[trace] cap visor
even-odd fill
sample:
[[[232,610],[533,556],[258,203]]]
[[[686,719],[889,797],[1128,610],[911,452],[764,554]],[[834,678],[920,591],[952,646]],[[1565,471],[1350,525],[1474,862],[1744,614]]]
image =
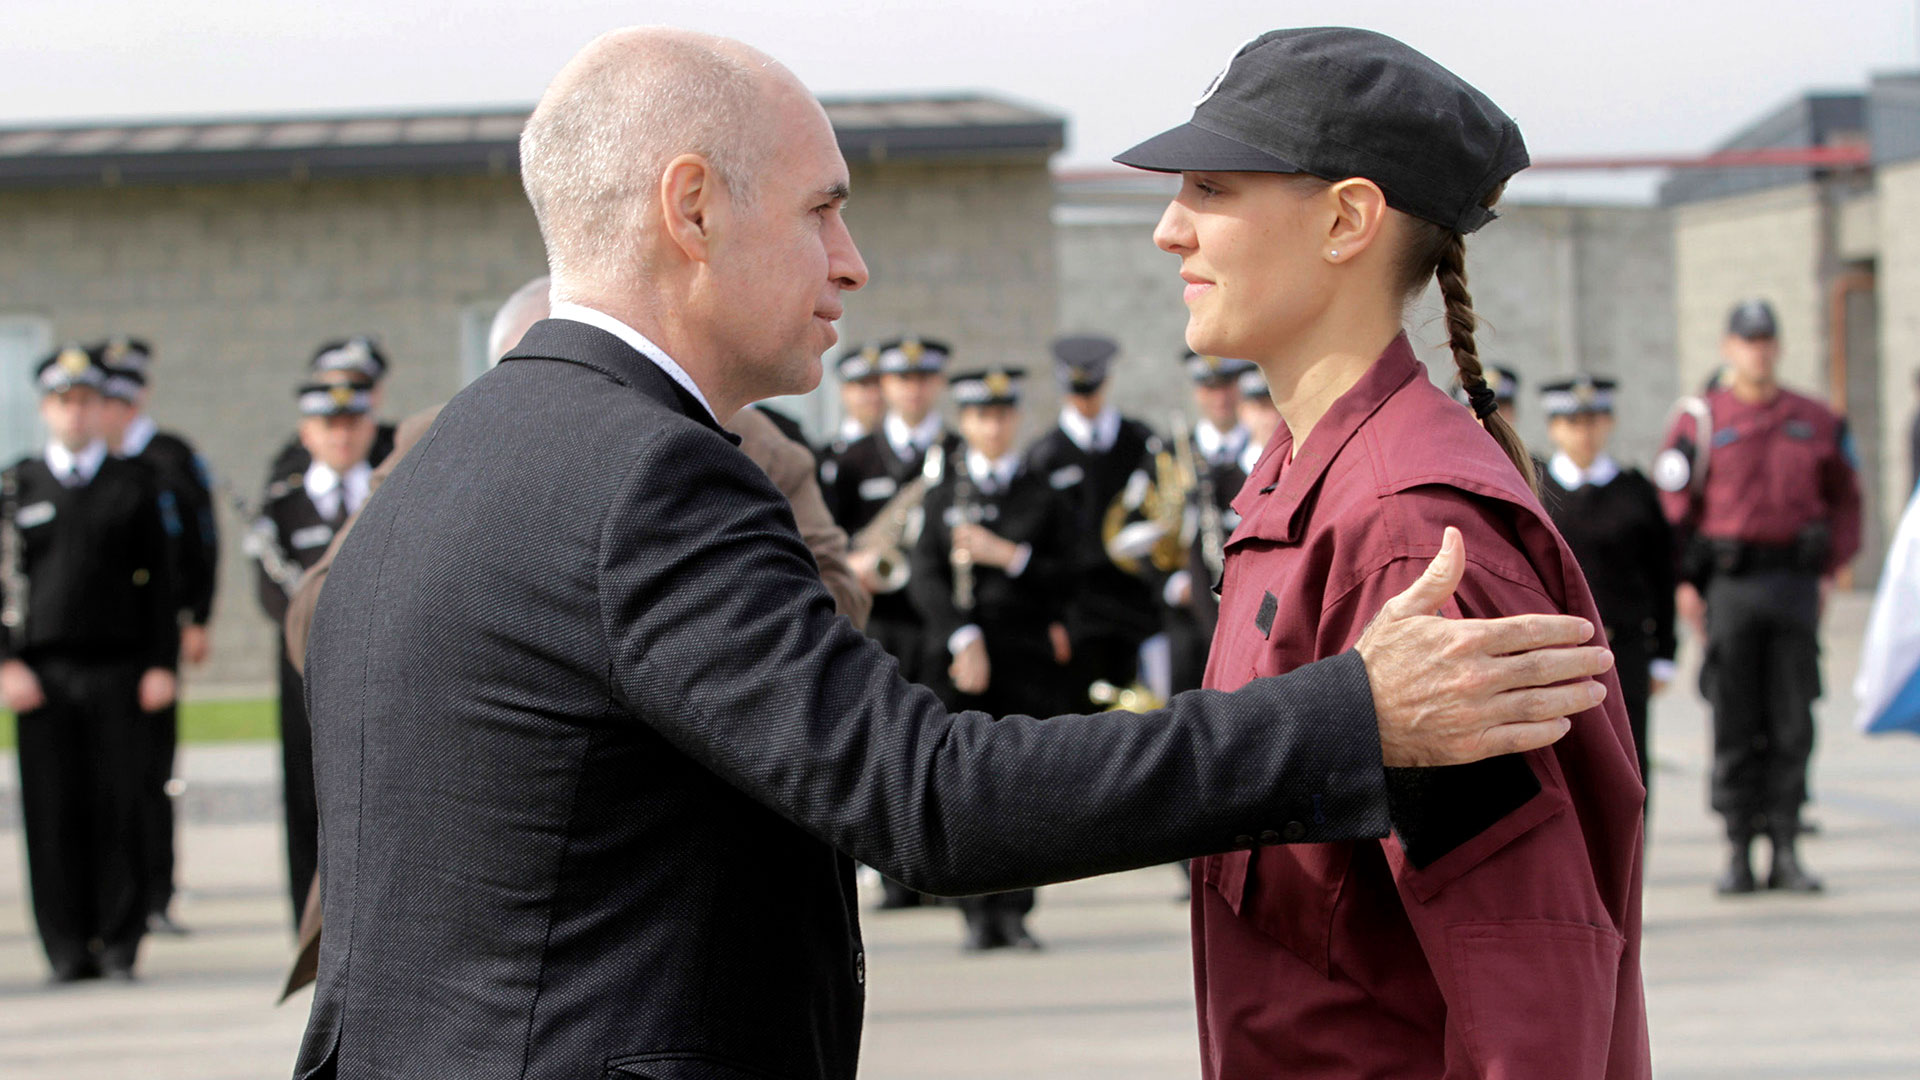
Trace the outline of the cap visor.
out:
[[[1116,163],[1143,170],[1169,173],[1186,171],[1299,173],[1306,171],[1297,165],[1233,139],[1201,128],[1189,122],[1145,141],[1113,158]]]

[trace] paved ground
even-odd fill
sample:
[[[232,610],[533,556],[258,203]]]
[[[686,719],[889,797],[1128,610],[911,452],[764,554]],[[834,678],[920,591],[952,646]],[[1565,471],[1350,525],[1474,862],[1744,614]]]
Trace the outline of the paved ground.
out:
[[[1647,898],[1646,969],[1658,1076],[1663,1080],[1920,1077],[1920,742],[1910,739],[1867,741],[1850,731],[1852,656],[1865,602],[1844,597],[1834,612],[1814,811],[1824,833],[1809,842],[1808,860],[1831,884],[1826,898],[1719,901],[1708,894],[1720,857],[1718,830],[1703,811],[1704,718],[1692,694],[1674,690],[1656,711],[1656,818]],[[1195,1071],[1184,908],[1173,902],[1173,872],[1155,869],[1044,890],[1034,926],[1052,948],[1043,956],[960,957],[956,913],[938,910],[869,917],[871,995],[863,1075],[872,1078],[1189,1078]],[[147,950],[143,985],[56,990],[42,987],[43,968],[24,907],[19,857],[0,857],[0,1078],[27,1080],[134,1075],[219,1080],[286,1076],[304,1018],[305,997],[281,1008],[271,1006],[289,939],[277,829],[257,820],[275,758],[262,748],[202,751],[189,760],[182,915],[197,931],[186,941],[155,941]],[[0,829],[0,846],[17,846],[18,832]]]

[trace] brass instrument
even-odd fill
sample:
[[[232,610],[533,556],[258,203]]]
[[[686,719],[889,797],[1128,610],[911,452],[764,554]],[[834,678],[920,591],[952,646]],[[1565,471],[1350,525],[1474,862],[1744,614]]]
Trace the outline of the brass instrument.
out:
[[[0,597],[0,629],[15,635],[24,632],[29,584],[24,567],[24,543],[15,520],[18,509],[18,482],[15,470],[7,470],[0,478],[0,588],[5,592]]]
[[[256,560],[267,575],[289,598],[295,593],[305,571],[286,557],[279,546],[277,533],[271,521],[266,518],[263,512],[254,510],[227,482],[222,481],[217,485],[219,493],[225,497],[232,509],[248,527],[242,545],[245,554]]]
[[[851,550],[879,553],[875,566],[875,575],[882,582],[876,593],[887,594],[898,592],[905,588],[912,574],[908,550],[917,541],[922,521],[921,513],[928,483],[923,473],[901,487],[875,517],[851,538]]]
[[[963,618],[970,618],[975,606],[975,585],[974,560],[971,553],[950,542],[950,564],[953,578],[952,601],[957,614]],[[956,448],[949,452],[948,467],[954,478],[954,506],[956,524],[976,524],[980,516],[975,497],[975,487],[965,464],[964,451]]]
[[[1093,703],[1104,706],[1109,711],[1149,712],[1164,707],[1165,702],[1143,683],[1135,683],[1127,687],[1118,687],[1104,679],[1093,683],[1089,690],[1089,698]]]
[[[1194,488],[1195,478],[1190,464],[1184,465],[1178,450],[1189,442],[1185,416],[1176,412],[1173,417],[1174,452],[1163,447],[1155,453],[1153,476],[1144,486],[1136,481],[1145,475],[1138,472],[1107,508],[1102,531],[1102,543],[1111,561],[1123,571],[1138,576],[1144,575],[1147,564],[1162,573],[1172,573],[1186,565],[1186,547],[1182,535],[1188,492]]]
[[[1197,504],[1197,539],[1204,566],[1208,573],[1208,584],[1219,580],[1224,564],[1225,529],[1211,469],[1197,460],[1193,441],[1184,430],[1184,417],[1175,414],[1177,447],[1183,472],[1194,481],[1192,490]]]

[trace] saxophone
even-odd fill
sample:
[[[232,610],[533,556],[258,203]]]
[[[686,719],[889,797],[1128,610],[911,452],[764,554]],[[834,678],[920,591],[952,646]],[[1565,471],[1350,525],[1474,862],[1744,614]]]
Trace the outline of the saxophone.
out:
[[[963,619],[971,616],[975,605],[975,585],[974,562],[971,552],[950,544],[950,561],[953,583],[952,603],[956,611]],[[955,449],[949,453],[948,467],[954,478],[954,505],[956,523],[975,524],[980,516],[975,501],[976,491],[961,450]]]
[[[874,574],[882,581],[877,593],[886,594],[899,592],[906,587],[912,573],[907,550],[917,541],[922,519],[921,511],[928,485],[925,475],[918,475],[898,490],[876,517],[853,536],[850,547],[855,551],[878,551]]]
[[[1193,441],[1182,431],[1177,445],[1181,468],[1186,476],[1192,478],[1197,511],[1199,553],[1209,576],[1209,583],[1218,581],[1224,565],[1225,528],[1223,518],[1218,506],[1216,489],[1211,467],[1199,462],[1195,453]]]
[[[1108,506],[1102,528],[1102,543],[1111,561],[1126,573],[1143,577],[1149,568],[1168,574],[1183,567],[1187,558],[1182,537],[1187,497],[1195,482],[1193,469],[1180,450],[1190,442],[1185,415],[1175,411],[1172,417],[1173,452],[1163,446],[1154,453],[1152,478],[1139,472]]]

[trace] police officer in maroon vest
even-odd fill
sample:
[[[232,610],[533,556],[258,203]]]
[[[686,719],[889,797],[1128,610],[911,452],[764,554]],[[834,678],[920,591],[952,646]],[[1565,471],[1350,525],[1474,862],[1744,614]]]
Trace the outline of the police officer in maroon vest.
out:
[[[1677,609],[1706,639],[1701,688],[1714,712],[1713,808],[1724,817],[1732,847],[1730,864],[1717,889],[1725,896],[1758,889],[1748,853],[1755,835],[1766,833],[1773,849],[1767,888],[1810,893],[1823,887],[1798,862],[1795,846],[1814,736],[1811,704],[1820,694],[1817,632],[1823,589],[1859,550],[1861,499],[1845,422],[1819,401],[1784,389],[1777,381],[1777,320],[1766,300],[1749,300],[1733,308],[1722,348],[1729,376],[1699,398],[1682,399],[1653,473],[1666,514],[1679,533],[1682,555]]]

